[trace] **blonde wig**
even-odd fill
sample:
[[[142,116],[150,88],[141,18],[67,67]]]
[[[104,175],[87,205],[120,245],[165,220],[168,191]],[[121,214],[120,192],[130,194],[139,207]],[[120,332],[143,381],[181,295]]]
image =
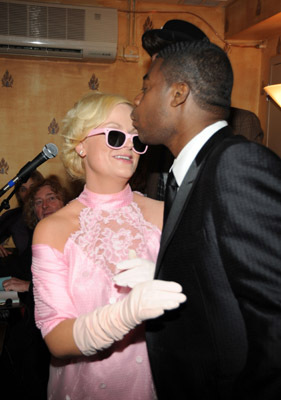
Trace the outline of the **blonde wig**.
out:
[[[104,123],[115,106],[122,104],[132,105],[127,99],[119,95],[100,93],[102,92],[92,92],[83,96],[66,115],[63,121],[63,127],[61,135],[64,139],[64,144],[61,153],[61,157],[65,167],[70,176],[75,179],[84,179],[85,175],[83,160],[76,152],[75,147],[86,137],[89,130],[95,128]]]

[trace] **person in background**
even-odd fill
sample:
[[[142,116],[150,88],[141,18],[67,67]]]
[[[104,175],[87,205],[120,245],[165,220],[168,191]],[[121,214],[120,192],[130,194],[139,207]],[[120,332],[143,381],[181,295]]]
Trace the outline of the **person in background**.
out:
[[[151,400],[155,398],[144,336],[144,326],[142,322],[149,318],[153,318],[179,306],[185,299],[180,286],[174,282],[149,281],[135,286],[133,290],[117,286],[113,279],[116,272],[116,263],[128,257],[142,257],[155,262],[159,246],[162,224],[163,204],[132,191],[128,183],[136,169],[140,155],[145,153],[147,147],[141,143],[130,119],[132,105],[122,96],[94,92],[84,95],[66,115],[62,132],[64,139],[62,156],[66,169],[73,178],[85,178],[85,187],[79,197],[53,215],[39,222],[34,232],[32,269],[34,286],[36,322],[53,356],[51,363],[47,398],[54,400],[69,398],[77,400],[94,399]]]
[[[153,61],[159,51],[163,49],[170,44],[183,41],[201,40],[208,42],[209,40],[205,33],[196,26],[186,21],[177,19],[167,21],[161,29],[157,29],[147,30],[142,37],[142,45]],[[147,174],[147,183],[144,190],[149,197],[160,200],[164,200],[166,183],[169,170],[173,162],[174,157],[167,147],[158,145],[160,146],[150,146],[149,149],[150,154],[147,158],[147,164],[144,169]],[[239,108],[234,107],[230,107],[228,122],[231,126],[234,134],[242,134],[250,140],[260,143],[262,143],[264,135],[259,118],[253,112]]]
[[[39,171],[36,170],[31,173],[29,178],[16,189],[15,193],[18,203],[18,207],[4,212],[0,217],[0,272],[1,276],[6,276],[9,268],[17,268],[13,261],[12,252],[4,247],[3,242],[11,237],[14,243],[17,255],[21,255],[24,251],[31,243],[32,237],[32,233],[23,220],[23,207],[31,187],[44,179],[42,175]]]
[[[52,175],[41,182],[32,187],[29,194],[26,199],[23,210],[23,219],[26,225],[33,234],[35,227],[39,221],[55,212],[66,204],[68,199],[68,194],[65,188],[61,184],[59,180],[56,176]],[[11,279],[4,281],[3,285],[6,290],[13,290],[19,292],[28,292],[30,288],[32,275],[31,274],[31,261],[32,257],[31,248],[31,242],[30,246],[26,248],[24,252],[18,257],[17,257],[18,271]]]
[[[233,134],[231,127],[227,124],[233,83],[233,71],[226,53],[215,44],[199,41],[174,43],[159,52],[144,78],[142,91],[135,99],[135,106],[131,118],[142,142],[149,145],[165,144],[176,158],[168,178],[164,212],[165,220],[155,272],[155,279],[179,282],[188,300],[177,309],[147,323],[146,336],[152,371],[159,400],[172,399],[204,399],[279,400],[281,395],[281,225],[281,159],[266,147],[248,140],[242,136]],[[135,270],[126,271],[126,264],[135,260],[127,260],[118,264],[122,274]]]
[[[30,245],[18,258],[19,268],[20,274],[4,281],[3,286],[5,291],[17,291],[21,302],[24,306],[24,314],[10,322],[6,331],[4,344],[2,354],[0,358],[0,371],[3,381],[9,388],[9,396],[13,399],[19,398],[29,400],[42,400],[47,398],[47,385],[49,373],[49,365],[50,357],[49,352],[42,338],[40,330],[36,327],[34,317],[34,305],[31,269],[32,254]],[[56,212],[66,204],[67,200],[67,193],[60,183],[56,176],[51,176],[32,187],[25,201],[23,213],[23,217],[27,225],[32,232],[39,221]]]
[[[242,132],[245,137],[249,140],[262,144],[263,142],[264,134],[261,126],[260,121],[256,114],[248,110],[243,109],[234,107],[230,107],[230,113],[228,119],[229,124],[232,128],[234,134],[238,135]]]
[[[62,185],[59,178],[55,175],[51,175],[32,190],[25,204],[24,209],[24,218],[26,223],[29,228],[33,231],[38,222],[44,218],[52,214],[63,206],[67,204],[70,199],[69,193]]]

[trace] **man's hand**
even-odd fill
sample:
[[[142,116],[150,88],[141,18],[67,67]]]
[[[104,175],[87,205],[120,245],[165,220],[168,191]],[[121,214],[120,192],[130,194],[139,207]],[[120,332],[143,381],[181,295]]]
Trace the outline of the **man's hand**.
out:
[[[2,257],[2,258],[7,256],[11,254],[12,254],[12,252],[6,249],[4,246],[0,245],[0,257]]]
[[[2,285],[5,291],[27,292],[29,291],[30,281],[26,281],[13,277],[12,278],[7,280],[3,281]]]

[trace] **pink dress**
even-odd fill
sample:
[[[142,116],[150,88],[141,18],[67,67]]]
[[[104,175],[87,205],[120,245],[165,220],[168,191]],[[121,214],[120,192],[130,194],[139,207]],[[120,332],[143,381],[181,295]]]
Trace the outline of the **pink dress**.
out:
[[[73,318],[107,304],[112,304],[126,296],[130,289],[117,287],[112,280],[117,262],[127,259],[129,249],[134,249],[138,256],[156,262],[160,239],[160,230],[145,220],[138,206],[133,200],[133,194],[129,185],[122,192],[109,195],[94,194],[86,188],[77,199],[85,206],[80,213],[80,229],[69,236],[65,245],[63,253],[46,245],[34,245],[32,267],[35,302],[35,316],[37,325],[44,337],[61,321],[68,318]],[[48,400],[101,400],[148,400],[155,399],[155,395],[144,336],[144,324],[129,332],[121,341],[113,343],[109,349],[99,352],[93,356],[61,360],[55,359],[51,362],[48,395]]]

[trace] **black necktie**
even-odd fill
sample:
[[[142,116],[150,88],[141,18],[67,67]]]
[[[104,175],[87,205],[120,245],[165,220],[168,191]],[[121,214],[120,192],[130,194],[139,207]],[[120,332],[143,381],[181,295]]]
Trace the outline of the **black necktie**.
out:
[[[158,183],[157,188],[157,192],[156,199],[159,200],[164,201],[165,199],[165,185],[166,187],[165,181],[165,177],[163,172],[160,172],[159,175]],[[166,173],[165,173],[166,175],[168,174]],[[167,180],[167,177],[166,178]]]
[[[164,225],[166,221],[171,207],[174,199],[176,195],[178,187],[176,180],[172,171],[171,171],[168,176],[166,187],[165,196],[164,216]]]

